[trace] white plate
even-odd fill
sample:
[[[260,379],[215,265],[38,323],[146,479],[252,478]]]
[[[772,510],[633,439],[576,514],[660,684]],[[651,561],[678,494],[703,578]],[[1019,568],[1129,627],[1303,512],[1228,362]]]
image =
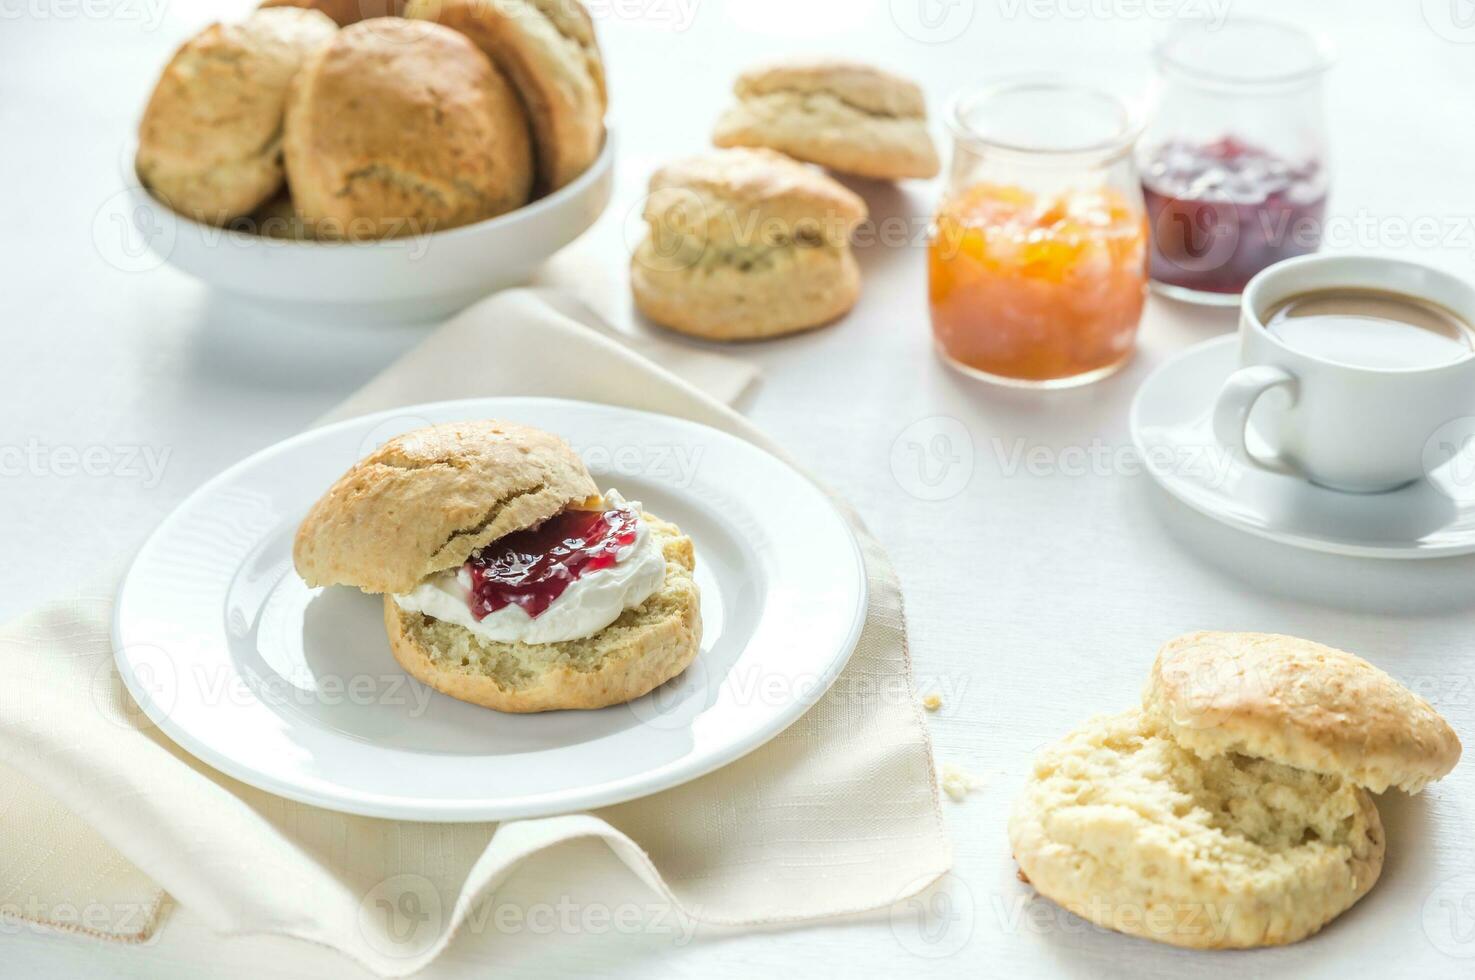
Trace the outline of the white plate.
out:
[[[1149,472],[1171,495],[1219,521],[1269,539],[1309,549],[1344,555],[1384,558],[1430,558],[1475,552],[1475,457],[1466,450],[1426,478],[1387,493],[1355,494],[1327,489],[1298,478],[1270,473],[1237,463],[1212,436],[1210,414],[1213,402],[1227,376],[1239,366],[1237,336],[1228,336],[1196,345],[1161,366],[1142,384],[1133,403],[1130,420],[1132,436]]]
[[[228,775],[276,794],[328,808],[379,817],[437,821],[493,820],[575,811],[637,798],[700,776],[750,752],[795,722],[840,673],[865,621],[866,588],[859,548],[847,523],[818,488],[783,462],[745,441],[691,422],[607,406],[548,399],[506,398],[437,403],[351,420],[302,434],[254,455],[203,486],[164,522],[140,551],[121,588],[113,626],[119,671],[147,716],[186,750]],[[289,553],[295,528],[313,501],[357,459],[394,434],[435,422],[489,417],[519,421],[561,434],[582,454],[602,488],[615,487],[683,528],[695,542],[703,621],[702,653],[686,673],[634,703],[593,711],[510,716],[457,701],[410,680],[393,660],[383,631],[380,599],[348,588],[310,589],[294,574]]]

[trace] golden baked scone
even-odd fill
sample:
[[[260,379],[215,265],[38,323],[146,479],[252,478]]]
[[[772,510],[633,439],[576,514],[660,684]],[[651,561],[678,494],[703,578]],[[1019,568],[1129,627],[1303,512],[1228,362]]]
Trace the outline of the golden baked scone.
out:
[[[376,17],[343,29],[305,63],[291,86],[285,121],[286,166],[294,204],[320,237],[401,236],[449,229],[499,215],[527,203],[533,179],[532,149],[524,111],[504,77],[476,47],[460,33],[426,21]]]
[[[341,27],[350,25],[364,19],[401,15],[405,0],[262,0],[258,7],[265,8],[286,6],[319,10],[332,19]]]
[[[1386,849],[1381,821],[1368,792],[1341,779],[1237,755],[1202,758],[1149,726],[1136,711],[1091,721],[1040,756],[1008,826],[1014,856],[1033,887],[1068,910],[1101,926],[1173,945],[1198,948],[1242,948],[1290,943],[1310,936],[1365,895],[1379,877]]]
[[[404,16],[433,21],[463,32],[507,75],[522,100],[532,127],[540,189],[545,192],[561,188],[588,169],[603,147],[606,95],[603,68],[591,18],[578,0],[408,0]]]
[[[213,24],[181,46],[165,68],[149,100],[140,125],[136,170],[143,184],[171,209],[204,222],[220,225],[248,213],[274,196],[283,185],[282,134],[284,107],[290,82],[308,56],[331,38],[337,29],[331,19],[316,11],[294,9],[258,10],[238,24]]]
[[[869,65],[843,60],[813,57],[788,59],[744,72],[733,86],[738,101],[720,117],[712,139],[718,147],[768,147],[836,171],[876,179],[931,178],[940,170],[938,155],[928,128],[924,95],[916,83]]]
[[[694,558],[692,543],[675,526],[648,514],[644,516],[666,559],[666,576],[661,589],[590,638],[538,644],[494,642],[456,625],[402,609],[389,595],[384,598],[384,618],[394,655],[407,672],[425,684],[452,697],[505,712],[533,712],[562,709],[594,709],[637,699],[686,670],[699,651],[701,628],[699,595],[692,577]]]
[[[781,154],[765,149],[728,149],[677,161],[655,172],[643,213],[650,231],[632,257],[631,278],[635,304],[646,317],[670,329],[706,339],[725,340],[768,338],[819,326],[839,318],[854,305],[860,290],[860,273],[850,247],[850,234],[868,216],[864,201],[836,181]]]
[[[461,565],[472,553],[493,540],[548,519],[570,505],[599,497],[598,490],[579,456],[559,437],[515,423],[488,420],[444,424],[418,429],[390,440],[350,468],[311,509],[295,534],[294,567],[309,586],[350,585],[371,593],[407,593],[430,574]]]
[[[1308,640],[1274,634],[1198,632],[1179,637],[1161,648],[1143,699],[1144,713],[1184,746],[1204,756],[1234,752],[1269,759],[1304,770],[1340,776],[1375,793],[1395,786],[1413,794],[1448,773],[1460,758],[1461,745],[1452,727],[1425,701],[1362,658]]]

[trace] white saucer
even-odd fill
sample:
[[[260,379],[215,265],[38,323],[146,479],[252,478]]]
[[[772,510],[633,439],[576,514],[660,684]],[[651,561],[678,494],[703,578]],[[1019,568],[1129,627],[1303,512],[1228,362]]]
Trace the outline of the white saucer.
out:
[[[1223,381],[1238,367],[1238,337],[1228,336],[1197,344],[1161,366],[1143,383],[1134,400],[1130,416],[1131,435],[1148,471],[1169,493],[1195,509],[1226,524],[1275,541],[1329,553],[1377,558],[1428,558],[1475,553],[1475,456],[1462,454],[1424,479],[1387,493],[1353,494],[1330,490],[1293,477],[1274,474],[1237,463],[1211,435],[1210,410]]]
[[[823,492],[793,468],[748,442],[692,422],[608,406],[549,399],[501,398],[421,405],[312,430],[256,454],[203,486],[168,517],[141,550],[120,589],[113,629],[121,677],[150,720],[187,751],[230,776],[272,793],[328,808],[378,817],[436,821],[492,820],[570,812],[620,802],[677,785],[735,760],[793,724],[835,680],[857,642],[867,606],[864,571],[854,534]],[[383,628],[381,599],[349,588],[308,589],[292,568],[293,531],[313,501],[355,461],[393,435],[434,422],[494,417],[528,423],[563,436],[580,452],[601,488],[613,487],[682,527],[694,541],[704,629],[701,654],[687,672],[638,701],[597,711],[502,714],[439,694],[409,678],[392,657]]]

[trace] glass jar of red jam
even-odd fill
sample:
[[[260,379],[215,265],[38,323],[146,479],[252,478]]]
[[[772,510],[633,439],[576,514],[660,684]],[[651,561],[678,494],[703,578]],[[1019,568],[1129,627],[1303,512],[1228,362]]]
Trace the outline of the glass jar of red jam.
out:
[[[1167,295],[1194,302],[1233,306],[1249,280],[1262,269],[1283,259],[1316,251],[1321,241],[1329,182],[1321,82],[1331,59],[1329,47],[1322,40],[1281,22],[1234,18],[1226,23],[1188,22],[1175,28],[1155,50],[1159,81],[1157,108],[1138,145],[1138,159],[1152,236],[1150,267],[1153,288]]]
[[[935,345],[949,364],[983,380],[1024,387],[1069,387],[1104,378],[1122,365],[1132,353],[1146,293],[1147,232],[1141,188],[1131,153],[1136,126],[1125,106],[1109,93],[1057,77],[1012,78],[963,93],[956,102],[952,120],[954,139],[949,183],[933,220],[929,245],[929,304]]]

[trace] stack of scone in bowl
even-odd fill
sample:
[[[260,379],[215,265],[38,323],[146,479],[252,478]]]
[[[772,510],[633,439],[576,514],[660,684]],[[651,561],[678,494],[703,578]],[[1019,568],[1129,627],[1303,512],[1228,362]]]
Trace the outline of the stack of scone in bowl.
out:
[[[1372,794],[1396,787],[1412,794],[1451,771],[1462,750],[1454,731],[1430,705],[1360,657],[1294,637],[1247,633],[1195,633],[1165,645],[1153,667],[1141,709],[1092,720],[1041,755],[1010,822],[1010,841],[1022,875],[1040,893],[1098,925],[1165,943],[1196,948],[1243,948],[1291,943],[1312,935],[1367,894],[1379,877],[1386,849],[1383,827]]]
[[[345,585],[382,596],[388,640],[398,662],[419,681],[458,699],[509,713],[598,708],[634,700],[683,672],[698,654],[701,636],[700,596],[693,577],[693,542],[678,529],[611,490],[601,494],[579,456],[560,438],[526,426],[489,420],[435,425],[394,438],[354,465],[318,500],[300,526],[294,544],[294,566],[310,587]]]
[[[603,145],[606,92],[601,60],[587,11],[576,2],[541,4],[530,0],[409,0],[401,15],[356,19],[344,4],[325,4],[333,18],[305,3],[266,6],[235,25],[214,24],[179,48],[164,71],[140,123],[137,171],[144,185],[171,208],[205,223],[223,225],[269,207],[268,214],[295,213],[301,234],[323,238],[377,239],[446,230],[504,214],[573,181],[593,163]],[[272,199],[284,191],[290,208]]]
[[[755,340],[786,335],[834,322],[852,308],[860,293],[860,271],[850,246],[853,233],[869,216],[863,199],[808,163],[855,177],[892,180],[936,176],[939,159],[927,128],[924,95],[913,82],[872,66],[833,59],[799,58],[760,67],[740,75],[734,89],[738,101],[720,118],[712,141],[723,149],[672,163],[653,174],[643,213],[649,231],[632,256],[631,283],[636,307],[651,321],[680,333],[711,340]]]
[[[273,0],[238,23],[212,25],[177,49],[156,85],[140,123],[130,193],[137,214],[152,214],[146,242],[159,258],[225,291],[292,315],[346,321],[435,319],[497,289],[525,281],[543,261],[589,228],[610,200],[613,170],[612,141],[604,125],[607,86],[591,19],[578,0],[284,0]]]

